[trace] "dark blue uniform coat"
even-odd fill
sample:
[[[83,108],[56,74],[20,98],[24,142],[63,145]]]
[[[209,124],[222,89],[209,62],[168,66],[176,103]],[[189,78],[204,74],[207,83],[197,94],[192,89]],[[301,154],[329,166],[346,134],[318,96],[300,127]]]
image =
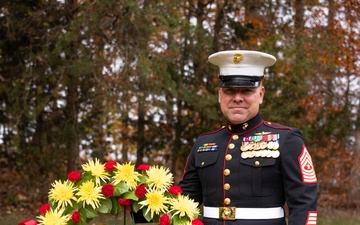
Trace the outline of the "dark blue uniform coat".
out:
[[[289,208],[288,225],[299,225],[316,224],[317,180],[310,156],[304,144],[300,130],[264,121],[259,114],[246,123],[237,125],[229,124],[221,129],[210,133],[205,133],[198,138],[188,157],[182,181],[180,183],[183,193],[188,195],[196,201],[205,206],[215,207],[230,206],[245,208],[256,208],[283,207],[286,201]],[[242,156],[241,146],[247,143],[255,143],[259,141],[259,137],[263,139],[277,137],[277,150],[279,155],[275,153],[265,156],[267,151],[261,156]],[[223,220],[203,217],[203,224],[208,225],[286,225],[285,218],[271,219],[249,219]],[[255,142],[249,142],[252,138]]]

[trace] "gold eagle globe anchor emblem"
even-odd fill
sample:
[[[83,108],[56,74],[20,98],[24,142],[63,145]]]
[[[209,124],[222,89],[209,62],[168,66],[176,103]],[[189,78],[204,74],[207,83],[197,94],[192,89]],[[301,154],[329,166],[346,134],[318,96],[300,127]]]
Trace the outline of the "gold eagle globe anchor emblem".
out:
[[[236,54],[234,54],[233,61],[236,65],[237,64],[244,59],[243,55],[238,53]]]

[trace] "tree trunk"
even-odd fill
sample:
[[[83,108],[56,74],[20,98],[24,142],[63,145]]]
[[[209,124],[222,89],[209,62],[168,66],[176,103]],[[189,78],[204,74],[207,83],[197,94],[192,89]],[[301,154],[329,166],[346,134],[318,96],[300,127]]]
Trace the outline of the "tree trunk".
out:
[[[67,119],[65,126],[65,133],[67,157],[67,171],[69,172],[75,169],[75,163],[78,156],[78,143],[77,120],[77,115],[78,115],[76,107],[77,98],[76,91],[76,85],[74,84],[74,80],[73,76],[70,76],[69,79],[67,97],[67,104],[65,110],[65,116]]]
[[[137,97],[138,97],[138,120],[137,129],[138,127],[137,134],[137,154],[136,165],[139,165],[143,163],[143,160],[145,148],[145,96],[144,92],[140,92]],[[139,90],[142,91],[144,90],[144,86],[143,77],[140,77],[140,81]]]

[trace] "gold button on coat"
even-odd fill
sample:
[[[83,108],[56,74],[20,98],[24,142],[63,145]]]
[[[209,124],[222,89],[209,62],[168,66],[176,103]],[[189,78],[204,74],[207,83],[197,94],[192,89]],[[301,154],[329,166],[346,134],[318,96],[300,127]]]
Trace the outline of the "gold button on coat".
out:
[[[204,166],[206,164],[203,162],[202,161],[201,166]]]
[[[234,143],[230,143],[228,147],[230,149],[234,149],[235,148],[235,144]]]
[[[225,156],[225,158],[228,162],[229,161],[232,159],[232,155],[228,154]]]
[[[230,184],[226,183],[224,185],[224,189],[227,190],[231,189],[230,188]]]
[[[242,126],[243,130],[246,130],[248,126],[248,123],[244,123]]]
[[[227,176],[230,174],[230,170],[229,169],[225,169],[224,171],[224,175]]]
[[[232,201],[228,198],[225,198],[224,200],[224,204],[229,205],[231,202]]]
[[[255,166],[260,166],[260,162],[259,161],[255,161]]]
[[[235,135],[232,136],[233,141],[234,140],[238,140],[239,138],[239,136],[235,134]]]

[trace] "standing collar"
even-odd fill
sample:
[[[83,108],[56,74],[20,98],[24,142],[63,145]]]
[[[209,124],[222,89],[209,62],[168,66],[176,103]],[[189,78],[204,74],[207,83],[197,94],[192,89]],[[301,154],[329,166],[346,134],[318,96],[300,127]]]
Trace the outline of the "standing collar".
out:
[[[259,113],[257,115],[248,121],[244,123],[238,124],[233,124],[228,121],[227,122],[227,126],[226,128],[229,133],[238,133],[245,132],[249,131],[253,129],[262,123],[263,120],[262,119]]]

